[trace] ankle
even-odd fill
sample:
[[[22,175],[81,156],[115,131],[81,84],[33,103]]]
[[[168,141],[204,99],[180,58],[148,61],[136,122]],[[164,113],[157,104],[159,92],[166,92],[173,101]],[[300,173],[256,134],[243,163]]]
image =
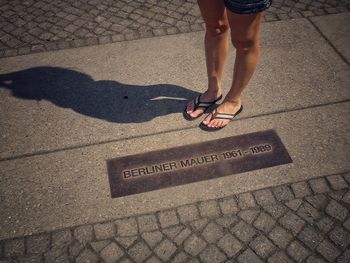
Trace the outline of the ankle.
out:
[[[207,88],[209,89],[205,92],[209,97],[216,98],[217,98],[222,95],[222,93],[221,88]]]
[[[236,105],[241,105],[241,98],[225,98],[223,102],[224,104],[225,102]]]

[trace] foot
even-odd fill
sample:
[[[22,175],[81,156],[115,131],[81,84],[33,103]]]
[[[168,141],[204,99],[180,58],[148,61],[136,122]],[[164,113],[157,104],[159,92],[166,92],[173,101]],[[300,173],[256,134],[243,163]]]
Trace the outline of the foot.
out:
[[[240,98],[239,100],[233,101],[225,101],[221,104],[220,104],[216,110],[216,112],[221,113],[234,114],[240,110],[242,104]],[[230,121],[231,120],[225,119],[217,119],[213,118],[213,113],[210,113],[203,121],[202,123],[208,127],[211,128],[221,128],[227,125]]]
[[[198,107],[198,108],[194,110],[195,105],[194,100],[192,100],[187,104],[186,109],[187,114],[191,116],[192,118],[196,118],[200,116],[205,112],[206,108],[202,107]],[[219,92],[211,92],[207,90],[207,91],[200,96],[200,102],[209,103],[214,101],[220,97],[221,95],[222,94],[218,91]]]

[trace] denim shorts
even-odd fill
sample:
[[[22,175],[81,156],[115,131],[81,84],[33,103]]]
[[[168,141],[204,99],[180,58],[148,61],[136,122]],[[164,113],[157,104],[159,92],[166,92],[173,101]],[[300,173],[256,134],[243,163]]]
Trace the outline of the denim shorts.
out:
[[[254,13],[261,12],[270,7],[272,2],[272,0],[224,0],[225,5],[227,9],[234,13],[241,14],[250,14]]]

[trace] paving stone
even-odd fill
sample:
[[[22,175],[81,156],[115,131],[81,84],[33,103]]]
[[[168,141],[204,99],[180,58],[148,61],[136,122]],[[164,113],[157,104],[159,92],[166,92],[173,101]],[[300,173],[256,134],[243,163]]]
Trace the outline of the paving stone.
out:
[[[305,221],[298,216],[290,212],[287,212],[284,216],[279,219],[279,223],[285,228],[289,230],[295,235],[300,231],[305,224]]]
[[[272,193],[272,191],[268,189],[263,189],[261,190],[255,191],[253,194],[258,205],[259,204],[261,206],[265,206],[275,204],[276,202],[276,200]]]
[[[321,195],[315,195],[306,197],[305,199],[314,207],[319,210],[323,210],[327,207],[328,203],[329,202],[327,197],[325,195],[319,194]]]
[[[111,238],[115,236],[116,228],[115,230],[115,225],[112,223],[101,223],[99,224],[95,224],[94,226],[94,230],[96,239],[100,240],[105,239]]]
[[[348,217],[348,218],[343,224],[344,227],[349,231],[350,231],[350,217]]]
[[[52,246],[55,247],[67,247],[72,241],[72,234],[70,230],[62,230],[57,232],[56,232],[52,234]]]
[[[154,250],[154,251],[160,259],[164,261],[168,261],[172,255],[176,252],[177,248],[173,242],[172,242],[168,239],[164,239]]]
[[[347,249],[339,258],[338,256],[337,262],[339,263],[343,263],[350,262],[350,249]]]
[[[329,232],[329,238],[338,246],[344,249],[345,248],[350,244],[350,236],[349,232],[344,229],[344,228],[340,226],[336,226],[333,230]]]
[[[306,261],[306,263],[325,263],[328,262],[323,259],[319,257],[313,255],[309,257],[308,257]]]
[[[116,237],[115,239],[118,243],[119,244],[126,249],[127,249],[132,245],[133,245],[138,238],[138,236],[133,236],[131,237]]]
[[[158,229],[158,225],[156,216],[151,214],[150,215],[146,215],[140,216],[137,218],[138,223],[140,232],[146,232],[156,230]]]
[[[105,247],[100,253],[101,256],[106,263],[113,263],[115,262],[123,256],[124,254],[123,250],[116,244],[113,241],[112,243]]]
[[[211,217],[216,217],[220,216],[220,209],[218,204],[216,200],[211,200],[207,201],[204,201],[198,204],[200,214],[202,217],[213,218]]]
[[[217,219],[216,218],[216,223],[217,223],[225,228],[230,228],[238,222],[239,222],[240,219],[236,216],[234,215],[230,215],[228,216],[224,216]]]
[[[296,262],[303,262],[311,253],[311,251],[306,248],[298,241],[294,241],[288,246],[287,251],[288,255],[293,258]]]
[[[226,256],[214,245],[210,245],[201,252],[200,257],[202,262],[205,263],[219,263],[224,262],[224,261],[226,258]]]
[[[193,229],[194,231],[198,231],[202,230],[208,223],[210,221],[206,218],[202,218],[191,222],[190,225]]]
[[[181,224],[180,226],[175,226],[167,228],[162,230],[164,234],[170,238],[171,239],[175,238],[184,228]]]
[[[318,228],[322,230],[324,233],[328,233],[333,227],[334,223],[332,219],[330,217],[324,216],[323,216],[316,224]]]
[[[87,263],[87,262],[91,263],[95,263],[99,261],[99,260],[98,256],[89,249],[86,249],[82,251],[82,252],[77,258],[75,262],[78,263]]]
[[[30,236],[26,238],[26,242],[27,253],[32,254],[38,254],[46,252],[49,248],[50,242],[50,236],[47,234],[42,234],[44,235],[40,235]],[[1,252],[0,254],[1,256]]]
[[[24,239],[20,238],[21,239],[15,239],[6,241],[4,244],[4,256],[9,258],[13,256],[20,256],[24,255],[25,251]]]
[[[84,246],[84,245],[77,241],[74,242],[70,245],[68,249],[69,255],[70,260],[73,261],[80,253],[83,250]]]
[[[23,263],[38,263],[43,262],[42,256],[40,255],[26,255],[26,256],[18,258],[16,259],[18,260],[14,262]],[[4,261],[0,260],[0,263],[7,262],[11,263],[14,261]],[[67,261],[65,262],[68,262],[68,258]],[[62,260],[61,262],[63,262]]]
[[[294,199],[294,196],[292,192],[288,186],[284,185],[282,186],[274,187],[272,190],[277,200],[283,202],[281,201],[286,201]]]
[[[272,205],[264,206],[263,209],[273,217],[276,219],[277,219],[284,215],[287,211],[288,210],[284,205],[280,204],[276,204]]]
[[[329,261],[332,262],[334,262],[337,257],[341,254],[341,251],[330,242],[329,241],[325,239],[317,248],[316,250],[324,257]]]
[[[250,193],[244,193],[237,196],[238,204],[241,209],[245,209],[252,208],[256,206],[256,203],[252,194]]]
[[[67,247],[59,247],[55,246],[57,247],[53,247],[48,251],[44,253],[44,258],[45,262],[67,262],[69,261],[67,251]]]
[[[294,211],[297,211],[302,203],[303,203],[302,199],[293,199],[295,200],[291,200],[285,203],[286,205],[287,206]]]
[[[331,186],[332,189],[336,190],[340,190],[346,188],[348,188],[348,184],[347,183],[341,175],[331,175],[333,176],[328,176],[326,177],[328,181]]]
[[[196,257],[206,246],[206,242],[195,234],[193,234],[185,241],[183,246],[185,251],[191,255],[191,256]]]
[[[171,263],[183,263],[188,262],[188,257],[185,253],[181,251],[182,252],[180,252],[172,259]]]
[[[259,216],[258,216],[254,222],[254,226],[258,229],[266,233],[270,232],[270,231],[274,226],[276,222],[271,216],[263,212],[261,212]]]
[[[146,232],[142,233],[142,237],[151,248],[154,248],[163,238],[163,234],[159,231],[153,231],[151,232]]]
[[[340,189],[342,190],[332,191],[328,193],[329,196],[337,201],[342,201],[342,200],[344,196],[347,192],[347,189]]]
[[[232,257],[239,253],[243,247],[243,244],[237,239],[233,236],[230,234],[228,233],[220,239],[217,244],[219,248],[220,248],[225,252],[228,257]]]
[[[342,198],[342,201],[350,205],[350,191],[347,191],[347,194],[346,192]]]
[[[173,238],[174,242],[178,245],[181,245],[189,236],[191,234],[191,230],[188,228],[183,229],[174,239]]]
[[[350,184],[350,172],[348,172],[342,175],[345,180]]]
[[[231,233],[235,235],[237,237],[242,241],[244,242],[248,242],[254,238],[257,234],[256,230],[251,226],[243,221],[240,221],[239,223],[234,226],[231,230]]]
[[[250,244],[250,246],[256,254],[262,257],[263,258],[267,258],[275,252],[277,248],[275,246],[270,240],[263,235],[260,235],[254,239]]]
[[[187,205],[185,206],[184,206],[177,208],[177,211],[180,218],[180,221],[184,223],[186,222],[193,221],[199,219],[199,213],[197,207],[194,205]]]
[[[207,242],[210,243],[215,243],[224,235],[224,231],[222,227],[217,224],[213,222],[210,222],[204,229],[202,232],[202,235]]]
[[[171,28],[166,28],[166,31],[168,35],[176,34],[180,32],[179,31],[176,27],[169,27]]]
[[[176,213],[176,210],[166,210],[168,211],[163,211],[158,213],[158,217],[160,222],[161,227],[164,228],[175,225],[179,224],[179,220]]]
[[[93,228],[91,225],[87,225],[85,226],[80,226],[75,229],[74,228],[73,234],[74,232],[74,236],[80,243],[85,244],[92,241],[93,237]]]
[[[140,241],[138,242],[128,250],[128,253],[133,260],[137,262],[141,262],[151,255],[151,251],[148,247],[143,241]]]
[[[161,263],[161,262],[156,256],[154,256],[150,258],[144,263]]]
[[[238,206],[236,200],[232,197],[228,198],[227,198],[220,200],[219,199],[219,204],[221,211],[224,215],[232,214],[238,212]]]
[[[306,182],[299,182],[297,183],[291,184],[291,187],[293,191],[296,198],[302,198],[306,196],[311,195],[311,192],[309,187]]]
[[[327,206],[325,211],[326,211],[327,214],[339,220],[339,221],[343,221],[345,220],[348,213],[348,210],[343,206],[337,202],[333,200],[331,200]]]
[[[103,241],[91,242],[90,244],[93,249],[97,252],[99,252],[110,243],[112,242],[108,240],[101,240]]]
[[[255,209],[250,209],[246,210],[243,210],[238,213],[238,216],[246,222],[250,224],[254,223],[253,222],[257,217],[259,213],[259,210]]]
[[[237,259],[238,262],[241,263],[258,263],[263,262],[252,250],[248,249],[241,254],[239,256]]]
[[[130,236],[134,236],[138,234],[138,228],[137,223],[135,218],[131,217],[131,218],[122,219],[115,221],[115,223],[117,227],[117,235],[120,236],[125,237]]]
[[[312,224],[316,221],[321,217],[320,213],[312,206],[308,203],[307,202],[303,202],[301,206],[299,208],[297,212],[297,216],[298,215],[306,221]]]
[[[124,258],[117,263],[134,263],[128,258]]]
[[[268,258],[267,262],[270,263],[293,263],[293,261],[282,251],[278,251],[269,258]]]
[[[324,239],[322,235],[315,229],[308,225],[308,226],[305,227],[298,235],[299,240],[301,241],[307,246],[311,249],[315,249],[322,241]]]
[[[286,249],[286,248],[290,242],[293,238],[293,236],[288,232],[284,229],[279,226],[275,226],[275,228],[269,233],[269,237],[278,247],[282,249]]]
[[[309,184],[313,192],[317,194],[318,193],[324,193],[329,191],[330,190],[325,179],[326,178],[316,178],[318,179],[313,179],[309,181]]]

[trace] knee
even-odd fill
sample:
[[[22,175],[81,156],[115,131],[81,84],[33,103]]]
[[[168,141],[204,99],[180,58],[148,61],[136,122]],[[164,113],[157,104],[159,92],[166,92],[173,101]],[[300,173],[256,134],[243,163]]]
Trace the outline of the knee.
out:
[[[232,36],[231,41],[236,50],[245,52],[248,51],[258,48],[259,42],[258,44],[258,39],[254,38],[242,37],[233,37]]]
[[[229,29],[229,26],[227,21],[219,21],[216,23],[207,23],[206,26],[206,33],[210,35],[211,36],[219,36],[227,33]]]

